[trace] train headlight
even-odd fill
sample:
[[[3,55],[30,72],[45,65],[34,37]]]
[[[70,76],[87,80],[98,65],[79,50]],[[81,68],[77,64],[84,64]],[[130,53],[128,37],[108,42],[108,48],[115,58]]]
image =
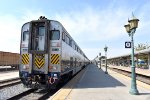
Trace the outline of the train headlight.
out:
[[[57,77],[57,74],[54,74],[54,77]]]

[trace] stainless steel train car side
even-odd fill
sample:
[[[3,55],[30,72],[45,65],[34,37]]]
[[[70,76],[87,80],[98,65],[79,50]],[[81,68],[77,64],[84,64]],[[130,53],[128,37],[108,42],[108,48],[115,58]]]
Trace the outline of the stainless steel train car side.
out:
[[[62,25],[58,21],[50,20],[41,17],[39,20],[34,20],[30,22],[26,23],[22,26],[20,50],[20,53],[22,57],[21,60],[22,62],[19,67],[19,74],[22,81],[25,86],[32,88],[48,88],[55,87],[59,82],[64,80],[78,72],[84,66],[89,63],[88,59],[82,51]]]

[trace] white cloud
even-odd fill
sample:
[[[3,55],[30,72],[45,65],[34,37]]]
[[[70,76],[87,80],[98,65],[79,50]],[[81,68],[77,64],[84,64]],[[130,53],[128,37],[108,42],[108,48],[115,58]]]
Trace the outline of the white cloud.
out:
[[[122,9],[117,9],[114,11],[111,9],[99,10],[91,8],[87,8],[83,10],[82,10],[79,12],[74,11],[61,14],[56,14],[56,16],[55,18],[63,24],[66,29],[80,46],[81,46],[80,44],[85,41],[89,41],[85,45],[81,47],[81,48],[89,58],[89,59],[93,59],[94,58],[98,55],[100,51],[99,50],[98,43],[102,45],[106,45],[105,44],[101,44],[101,42],[103,43],[106,41],[112,41],[119,38],[127,37],[127,34],[123,34],[125,33],[124,25],[127,20],[125,20],[129,17],[125,13],[129,11],[128,10]],[[115,49],[111,48],[112,49],[110,55],[112,56],[116,54],[117,56],[117,52],[120,50],[125,51],[124,48]],[[96,44],[92,44],[96,46],[97,45],[97,48],[91,48],[89,44],[95,43],[96,40],[97,44]],[[86,47],[88,48],[85,48]],[[113,52],[114,51],[116,52]]]
[[[20,39],[20,32],[21,34],[20,29],[21,31],[20,27],[21,28],[20,24],[18,20],[15,16],[9,15],[3,15],[5,16],[0,16],[0,38],[1,36],[0,43],[0,50],[3,51],[18,52],[19,52],[19,46],[20,44],[19,45]]]
[[[123,44],[127,39],[127,41],[130,40],[125,30],[124,26],[128,20],[128,18],[131,18],[131,13],[137,9],[135,8],[131,8],[127,9],[126,7],[107,9],[107,8],[103,10],[91,8],[89,7],[79,11],[75,11],[64,13],[59,14],[57,13],[55,17],[55,18],[63,24],[66,29],[80,46],[81,42],[83,44],[82,42],[87,41],[85,45],[83,46],[81,48],[90,59],[91,59],[95,58],[98,54],[99,45],[98,44],[105,45],[101,43],[105,43],[108,41],[111,43],[108,45],[112,45],[108,54],[109,57],[117,56],[118,55],[125,54],[129,53],[130,50],[125,49]],[[139,11],[143,13],[139,14],[137,11],[135,15],[139,16],[139,18],[141,18],[139,23],[139,27],[136,32],[137,33],[136,36],[139,35],[148,35],[150,22],[149,20],[146,20],[148,15],[148,10],[146,9],[150,9],[148,4],[140,8],[142,9]],[[88,46],[88,43],[91,44],[91,42],[95,43],[96,42],[98,43],[93,45],[97,46],[97,48],[92,48],[91,49],[89,44]],[[112,42],[120,39],[122,39],[122,41],[117,41],[122,43],[118,44],[120,45],[115,46],[116,44]],[[136,38],[137,42],[138,41],[143,38]]]
[[[7,14],[7,15],[0,16],[0,38],[1,36],[0,43],[0,51],[14,52],[19,53],[20,51],[20,40],[21,32],[21,28],[23,24],[30,21],[34,19],[38,19],[39,16],[44,15],[43,13],[37,12],[26,11],[21,18],[19,18],[16,16]]]
[[[91,61],[93,59],[99,54],[99,49],[97,48],[82,48],[83,51]]]
[[[87,40],[95,41],[112,39],[116,38],[121,37],[123,32],[124,32],[124,26],[123,28],[124,23],[122,19],[127,18],[124,13],[125,11],[119,9],[114,12],[111,10],[99,11],[92,8],[87,8],[82,11],[78,12],[74,12],[59,14],[56,15],[56,19],[60,21],[65,27],[68,31],[73,37],[79,37],[79,34],[81,38],[85,37],[89,39]]]
[[[27,10],[24,12],[22,12],[22,16],[18,19],[17,16],[9,15],[0,16],[0,33],[1,37],[0,42],[0,50],[7,51],[15,52],[19,52],[20,43],[20,39],[21,27],[24,23],[30,21],[34,19],[37,19],[42,15],[46,16],[49,19],[54,18],[52,19],[57,20],[63,24],[63,25],[75,40],[81,48],[89,58],[90,59],[92,59],[96,57],[100,51],[98,46],[103,45],[104,45],[105,41],[111,41],[109,42],[113,44],[108,52],[108,56],[111,57],[119,55],[128,53],[130,51],[123,48],[125,47],[120,45],[114,47],[113,41],[118,39],[119,38],[125,38],[129,39],[128,35],[127,35],[123,26],[131,15],[131,9],[120,8],[112,9],[108,8],[102,10],[89,7],[82,9],[79,11],[75,11],[59,13],[54,14],[56,13],[45,14],[41,11],[35,11]],[[150,21],[147,19],[150,17],[148,14],[149,6],[148,4],[144,6],[143,6],[141,10],[139,11],[142,12],[138,15],[140,19],[139,26],[138,30],[136,31],[138,35],[143,34],[147,34],[148,36]],[[93,48],[89,45],[92,42],[97,42]],[[86,45],[82,44],[85,43],[84,41],[86,41]],[[123,41],[117,41],[120,42],[125,42]]]

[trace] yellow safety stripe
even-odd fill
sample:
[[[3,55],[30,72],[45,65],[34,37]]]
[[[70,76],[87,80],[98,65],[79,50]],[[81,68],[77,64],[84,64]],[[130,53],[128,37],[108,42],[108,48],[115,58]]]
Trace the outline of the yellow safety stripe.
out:
[[[39,69],[44,66],[45,62],[45,58],[43,54],[38,54],[34,56],[34,62],[35,64]]]
[[[51,54],[51,64],[59,64],[60,55],[58,54]]]
[[[25,64],[29,64],[29,54],[22,54],[22,64],[27,65]]]

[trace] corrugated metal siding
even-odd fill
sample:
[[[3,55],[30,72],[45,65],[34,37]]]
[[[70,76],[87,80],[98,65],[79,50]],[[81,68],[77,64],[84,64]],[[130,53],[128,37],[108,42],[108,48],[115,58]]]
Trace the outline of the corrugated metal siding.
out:
[[[20,54],[16,53],[6,52],[0,51],[0,66],[5,66],[18,65],[20,61]]]

